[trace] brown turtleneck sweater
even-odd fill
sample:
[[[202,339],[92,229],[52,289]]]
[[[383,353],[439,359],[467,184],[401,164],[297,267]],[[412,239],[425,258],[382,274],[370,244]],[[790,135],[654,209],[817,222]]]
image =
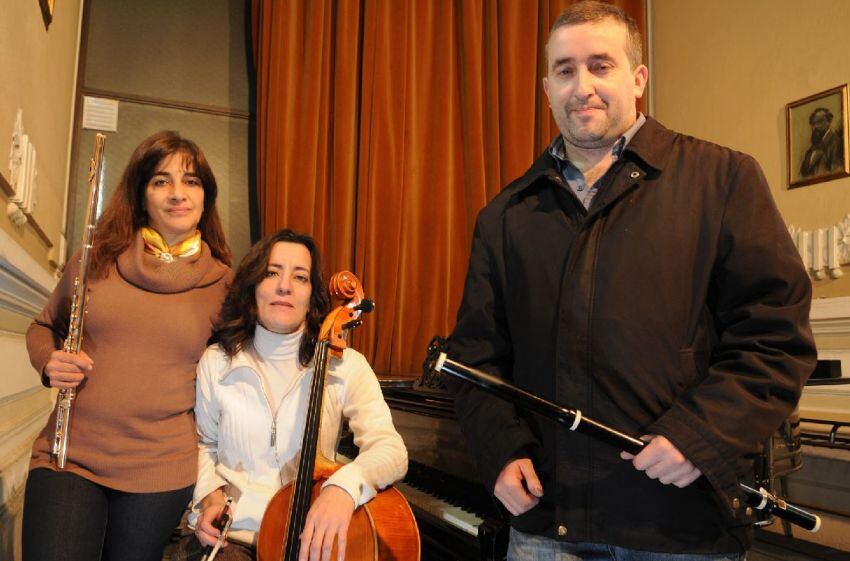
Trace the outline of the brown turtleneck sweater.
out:
[[[205,242],[197,255],[167,263],[145,252],[141,236],[137,235],[130,247],[118,257],[106,278],[90,282],[82,348],[93,360],[93,369],[78,389],[72,412],[65,470],[107,487],[124,491],[144,493],[181,489],[194,483],[197,476],[197,439],[193,412],[195,367],[204,349],[233,273],[229,268],[213,258]],[[72,259],[44,309],[29,327],[26,339],[31,363],[41,373],[53,350],[61,348],[68,327],[72,295],[79,264],[78,254]],[[55,410],[34,445],[30,468],[55,468],[49,455],[51,433],[55,424]]]

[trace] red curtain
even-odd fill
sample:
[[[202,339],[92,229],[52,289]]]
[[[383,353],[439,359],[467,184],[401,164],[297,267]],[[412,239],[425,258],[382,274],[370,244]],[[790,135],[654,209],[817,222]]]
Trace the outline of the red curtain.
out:
[[[543,50],[551,22],[571,0],[309,0],[295,1],[255,0],[253,17],[258,99],[258,195],[263,235],[285,226],[314,235],[322,249],[327,270],[353,269],[378,306],[355,336],[352,344],[367,356],[380,377],[417,377],[429,338],[451,331],[462,291],[476,212],[508,182],[522,173],[557,133],[542,87],[545,65]],[[618,1],[644,28],[644,0]]]

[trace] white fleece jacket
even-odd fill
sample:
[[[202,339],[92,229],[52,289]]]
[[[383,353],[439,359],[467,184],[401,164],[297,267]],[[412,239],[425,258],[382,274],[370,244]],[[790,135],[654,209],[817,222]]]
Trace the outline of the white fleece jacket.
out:
[[[198,363],[195,412],[199,436],[199,474],[194,494],[190,525],[194,526],[200,511],[200,500],[223,485],[227,494],[234,496],[234,512],[230,538],[243,543],[254,543],[266,505],[276,491],[295,477],[313,368],[301,368],[297,361],[297,345],[301,335],[275,335],[258,325],[254,345],[230,359],[217,344],[208,348]],[[324,485],[338,485],[351,495],[357,506],[364,505],[381,489],[402,478],[407,471],[407,451],[395,427],[375,375],[365,358],[357,351],[345,349],[342,360],[331,359],[324,395],[319,448],[325,457],[333,460],[343,416],[347,419],[360,452],[355,460],[339,469]]]

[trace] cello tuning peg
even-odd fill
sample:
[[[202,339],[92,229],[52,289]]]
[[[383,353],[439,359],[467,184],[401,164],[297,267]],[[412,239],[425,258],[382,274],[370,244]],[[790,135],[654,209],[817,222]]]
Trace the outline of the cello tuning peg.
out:
[[[366,298],[364,298],[359,305],[353,309],[365,313],[369,313],[373,311],[375,307],[375,304],[373,300]]]
[[[353,320],[342,325],[342,330],[346,330],[358,327],[362,324],[362,320],[356,319],[358,320]]]

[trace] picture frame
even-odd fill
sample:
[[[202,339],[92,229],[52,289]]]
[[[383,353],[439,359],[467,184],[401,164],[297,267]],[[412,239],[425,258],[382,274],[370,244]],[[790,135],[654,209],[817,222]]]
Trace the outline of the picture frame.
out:
[[[55,4],[55,0],[38,0],[45,26],[47,30],[52,22]]]
[[[790,103],[786,105],[786,137],[788,174],[788,189],[850,176],[850,131],[848,125],[848,85],[844,84]]]

